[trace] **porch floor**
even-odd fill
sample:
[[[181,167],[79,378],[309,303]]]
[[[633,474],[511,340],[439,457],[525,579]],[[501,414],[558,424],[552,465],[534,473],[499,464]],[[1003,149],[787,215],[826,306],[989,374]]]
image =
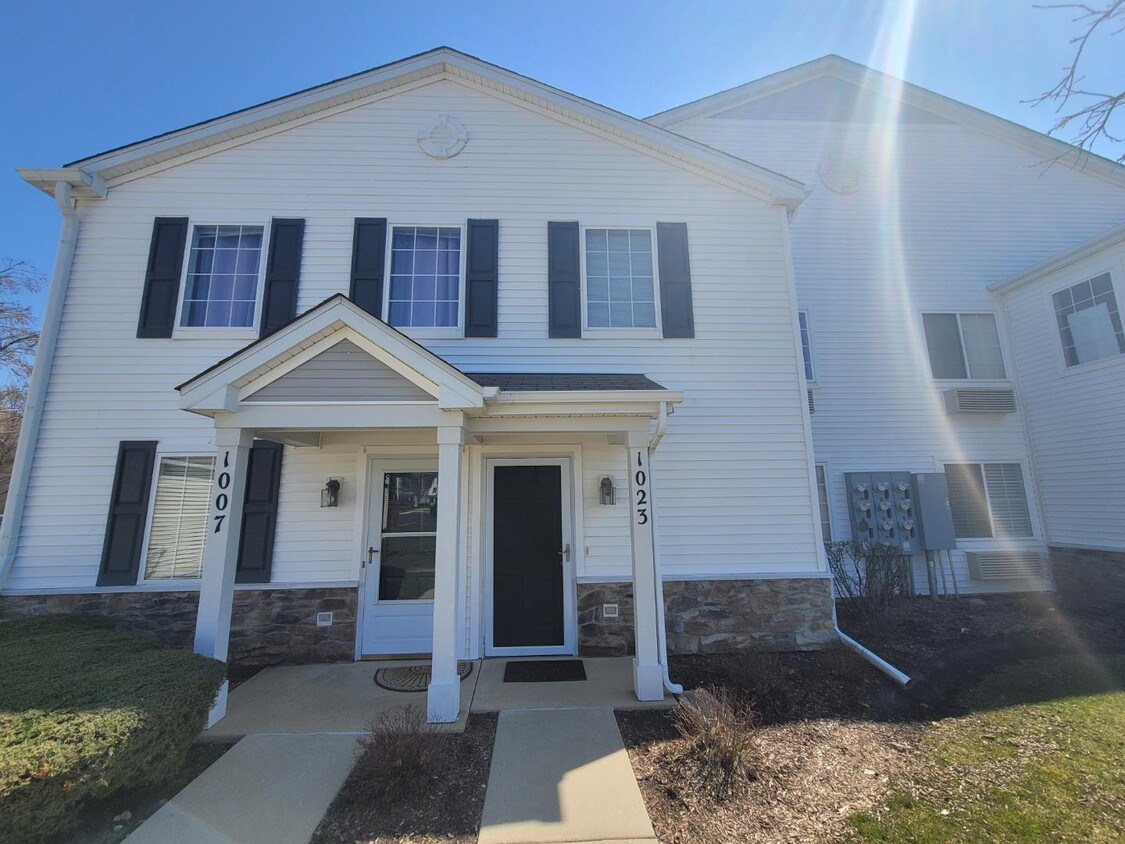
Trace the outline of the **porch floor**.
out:
[[[379,661],[277,667],[264,669],[230,693],[226,717],[202,735],[204,739],[226,740],[252,734],[362,734],[375,715],[409,703],[425,709],[425,692],[393,692],[377,686],[372,679],[380,667],[425,664],[426,660]],[[540,709],[621,708],[668,708],[675,703],[669,696],[658,702],[638,702],[632,690],[632,657],[615,658],[583,658],[588,680],[579,682],[503,683],[503,671],[508,658],[476,660],[472,674],[461,683],[460,713],[457,722],[438,726],[444,730],[463,732],[469,712]]]

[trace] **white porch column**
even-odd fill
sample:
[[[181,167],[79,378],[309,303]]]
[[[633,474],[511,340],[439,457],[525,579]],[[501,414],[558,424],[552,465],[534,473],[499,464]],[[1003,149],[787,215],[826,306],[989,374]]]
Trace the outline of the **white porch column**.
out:
[[[633,663],[634,690],[638,699],[644,701],[662,700],[664,696],[662,668],[660,664],[657,601],[664,597],[658,594],[660,587],[656,580],[652,518],[653,513],[649,472],[649,447],[651,436],[647,431],[629,433],[627,452],[629,471],[630,512],[636,653]]]
[[[236,568],[249,456],[254,432],[244,429],[215,428],[216,457],[209,524],[203,560],[199,605],[194,644],[194,652],[223,661],[227,660]],[[228,690],[228,684],[225,680],[208,718],[208,728],[225,716]]]
[[[456,642],[456,601],[460,544],[460,524],[463,448],[466,437],[462,426],[438,427],[438,484],[439,494],[437,511],[435,569],[432,673],[427,692],[427,717],[430,722],[444,723],[457,721],[460,705],[460,682],[457,671]]]

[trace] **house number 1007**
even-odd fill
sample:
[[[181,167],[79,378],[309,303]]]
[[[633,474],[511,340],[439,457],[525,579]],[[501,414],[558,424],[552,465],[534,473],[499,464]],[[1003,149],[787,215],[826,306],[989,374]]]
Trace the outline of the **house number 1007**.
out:
[[[229,505],[229,496],[225,491],[230,487],[231,477],[229,470],[229,460],[230,454],[228,450],[224,453],[223,464],[223,469],[218,476],[217,483],[220,490],[214,501],[216,512],[214,533],[219,533],[227,516],[226,511]]]
[[[637,468],[634,475],[635,493],[636,497],[635,512],[638,525],[646,525],[649,520],[648,509],[650,505],[648,500],[647,489],[647,475],[643,467],[642,452],[637,451]]]

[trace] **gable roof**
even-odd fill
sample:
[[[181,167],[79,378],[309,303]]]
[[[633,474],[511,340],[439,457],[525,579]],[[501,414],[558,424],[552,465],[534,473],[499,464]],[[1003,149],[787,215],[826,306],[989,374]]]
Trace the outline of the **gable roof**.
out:
[[[688,167],[779,204],[795,208],[807,194],[803,183],[661,128],[448,47],[438,48],[160,135],[70,162],[63,170],[20,170],[26,180],[51,194],[61,174],[67,174],[79,185],[94,177],[112,185],[113,181],[216,145],[231,143],[275,127],[410,85],[445,78],[469,83],[541,110],[646,153]],[[50,172],[54,181],[41,177]]]
[[[737,109],[746,109],[745,119],[779,119],[758,113],[749,105],[825,78],[838,80],[877,97],[894,97],[896,107],[902,110],[908,122],[919,122],[922,114],[931,115],[940,122],[951,122],[971,126],[1001,140],[1039,155],[1046,161],[1057,161],[1064,166],[1125,186],[1125,166],[1029,128],[837,55],[827,55],[820,58],[650,116],[646,120],[654,125],[675,130],[676,125],[693,118],[725,116],[738,117]],[[830,107],[824,120],[839,119]],[[791,116],[780,119],[812,119]],[[847,94],[842,88],[837,94]]]

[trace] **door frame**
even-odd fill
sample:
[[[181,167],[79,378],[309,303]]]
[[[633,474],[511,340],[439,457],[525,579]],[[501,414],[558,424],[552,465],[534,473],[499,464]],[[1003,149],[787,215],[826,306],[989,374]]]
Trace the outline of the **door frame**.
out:
[[[577,585],[576,575],[578,554],[573,507],[573,461],[571,457],[544,455],[514,458],[492,457],[484,458],[483,557],[483,589],[482,600],[484,643],[484,656],[574,655],[577,653]],[[495,513],[494,506],[495,470],[496,466],[560,466],[562,543],[571,547],[570,560],[564,560],[562,566],[563,588],[563,645],[556,646],[494,647],[494,603],[493,582]]]
[[[428,653],[386,653],[364,649],[364,637],[368,614],[379,603],[376,599],[368,608],[367,589],[378,590],[378,577],[376,573],[381,565],[381,558],[373,565],[366,565],[367,548],[381,546],[381,519],[377,525],[371,514],[371,508],[382,501],[382,476],[385,472],[406,471],[437,471],[437,457],[433,454],[410,454],[401,449],[384,453],[371,449],[362,449],[361,456],[364,472],[363,494],[358,497],[356,517],[359,539],[357,549],[360,560],[360,574],[358,586],[357,604],[355,660],[376,657],[426,657]],[[433,599],[423,600],[384,602],[391,609],[401,606],[404,610],[424,605],[433,605]]]

